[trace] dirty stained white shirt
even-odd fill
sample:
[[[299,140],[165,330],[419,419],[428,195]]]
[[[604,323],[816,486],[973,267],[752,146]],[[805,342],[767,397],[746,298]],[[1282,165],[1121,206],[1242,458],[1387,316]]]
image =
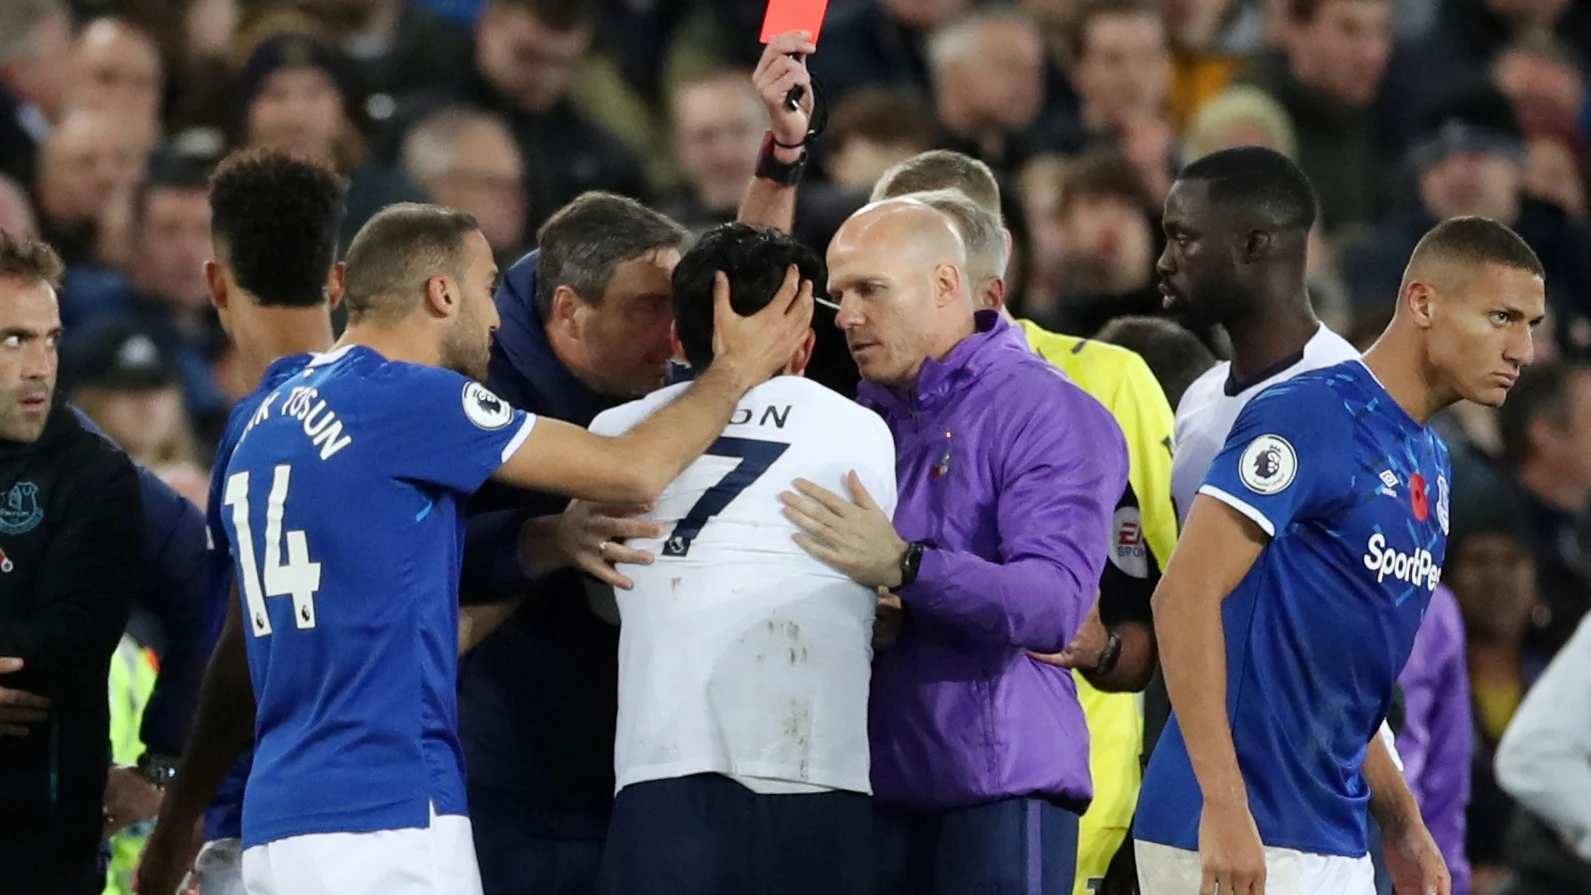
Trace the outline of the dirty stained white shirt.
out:
[[[620,624],[619,705],[615,751],[616,789],[651,780],[717,772],[765,794],[842,790],[870,794],[867,717],[876,594],[807,555],[793,539],[798,529],[784,517],[779,495],[802,477],[844,497],[846,476],[854,469],[877,504],[891,517],[897,501],[893,437],[880,417],[837,393],[798,376],[777,376],[744,396],[722,436],[665,489],[654,511],[640,518],[665,523],[663,538],[629,542],[656,557],[650,566],[619,565],[635,589],[614,593],[591,579],[593,609]],[[593,433],[612,436],[627,431],[684,392],[684,383],[606,412],[591,424]]]

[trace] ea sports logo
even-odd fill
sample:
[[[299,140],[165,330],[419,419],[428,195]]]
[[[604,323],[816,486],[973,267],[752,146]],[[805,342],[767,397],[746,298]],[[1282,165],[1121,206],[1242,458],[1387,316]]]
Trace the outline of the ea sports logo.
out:
[[[1267,434],[1254,438],[1240,457],[1240,478],[1244,485],[1256,493],[1264,495],[1276,494],[1286,489],[1295,480],[1297,469],[1297,457],[1292,445],[1279,435]]]

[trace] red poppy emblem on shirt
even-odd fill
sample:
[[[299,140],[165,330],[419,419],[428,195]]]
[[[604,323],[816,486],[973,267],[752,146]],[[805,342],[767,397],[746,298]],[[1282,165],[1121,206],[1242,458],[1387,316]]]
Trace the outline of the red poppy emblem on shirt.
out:
[[[1427,521],[1429,510],[1429,505],[1425,479],[1420,474],[1416,473],[1409,478],[1409,489],[1413,513],[1417,521],[1422,522]]]

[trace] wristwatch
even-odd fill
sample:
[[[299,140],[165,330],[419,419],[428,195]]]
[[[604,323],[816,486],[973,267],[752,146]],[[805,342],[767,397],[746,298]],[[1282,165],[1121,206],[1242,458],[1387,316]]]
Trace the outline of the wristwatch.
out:
[[[1100,674],[1109,674],[1115,667],[1119,660],[1123,644],[1120,634],[1111,630],[1108,634],[1107,642],[1102,652],[1093,673]]]
[[[756,178],[767,180],[788,187],[797,185],[801,179],[809,156],[805,144],[801,144],[801,155],[794,163],[781,162],[774,154],[776,142],[772,131],[767,131],[758,156],[755,172]]]
[[[139,773],[152,785],[157,789],[164,790],[176,776],[177,766],[177,760],[166,756],[156,754],[146,751],[139,759],[136,766]]]
[[[913,583],[918,575],[923,553],[928,545],[925,541],[913,541],[908,543],[899,563],[901,581],[898,587],[904,587]]]

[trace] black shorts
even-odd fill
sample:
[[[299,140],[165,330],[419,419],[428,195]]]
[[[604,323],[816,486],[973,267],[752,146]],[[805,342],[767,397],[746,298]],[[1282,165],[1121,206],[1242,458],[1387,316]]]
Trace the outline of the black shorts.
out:
[[[835,791],[809,794],[761,795],[724,776],[705,774],[640,783],[625,787],[616,797],[603,860],[600,889],[601,895],[865,895],[871,891],[872,812],[867,795]]]

